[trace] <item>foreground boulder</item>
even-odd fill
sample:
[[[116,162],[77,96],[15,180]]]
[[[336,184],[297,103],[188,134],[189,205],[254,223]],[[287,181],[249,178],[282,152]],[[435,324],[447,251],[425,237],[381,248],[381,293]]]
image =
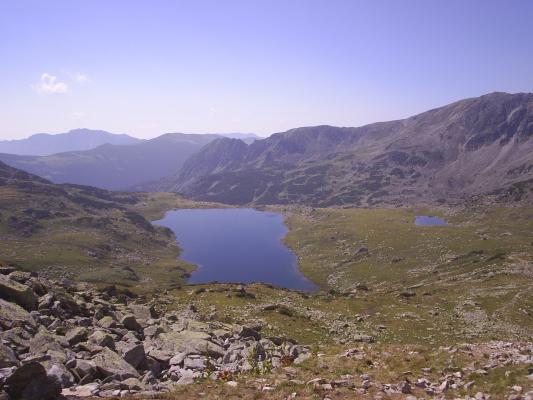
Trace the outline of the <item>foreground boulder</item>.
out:
[[[132,377],[138,377],[139,374],[134,367],[124,360],[121,356],[105,346],[100,353],[96,355],[92,361],[103,378],[114,376],[122,380]]]
[[[176,332],[172,332],[160,334],[156,342],[160,350],[175,354],[185,352],[195,354],[203,354],[210,355],[214,357],[219,357],[224,355],[225,349],[211,341],[211,337],[208,333],[191,331],[185,330],[187,331]]]
[[[25,285],[21,284],[7,276],[0,274],[0,298],[17,304],[25,309],[29,311],[36,309],[37,305],[37,298],[31,289],[31,288]]]
[[[16,369],[13,374],[6,379],[4,387],[5,392],[9,394],[12,399],[33,400],[53,400],[58,398],[62,390],[61,385],[53,376],[47,375],[44,366],[37,362],[31,362]]]
[[[19,362],[16,356],[14,351],[9,347],[2,344],[0,344],[0,368],[8,368],[14,366],[18,366]]]
[[[7,330],[17,326],[21,326],[26,327],[29,329],[34,329],[36,326],[36,322],[34,319],[27,311],[17,304],[0,299],[0,328]]]

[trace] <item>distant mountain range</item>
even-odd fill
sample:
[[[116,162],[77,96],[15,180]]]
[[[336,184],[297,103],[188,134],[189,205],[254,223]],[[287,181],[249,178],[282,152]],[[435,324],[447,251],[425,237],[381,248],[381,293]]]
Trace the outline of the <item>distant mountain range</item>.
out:
[[[178,170],[186,159],[211,141],[222,136],[212,135],[169,133],[150,140],[141,140],[131,145],[121,145],[105,144],[90,150],[66,152],[45,156],[25,156],[6,154],[0,154],[0,160],[14,167],[37,175],[56,183],[68,183],[88,185],[111,190],[121,190],[131,188],[141,183],[160,179],[173,173]]]
[[[195,199],[242,205],[281,204],[299,203],[315,206],[371,206],[379,204],[461,203],[477,195],[492,194],[499,198],[518,200],[533,197],[533,93],[493,93],[476,98],[466,99],[402,120],[376,123],[356,128],[321,126],[297,128],[261,139],[252,134],[206,135],[171,133],[149,140],[139,140],[126,135],[115,135],[101,131],[75,130],[63,135],[33,135],[25,144],[37,143],[35,137],[49,139],[50,143],[39,149],[27,147],[28,151],[45,152],[52,148],[68,148],[93,145],[104,140],[108,142],[88,150],[78,150],[43,156],[0,154],[0,160],[14,167],[40,176],[56,183],[74,183],[115,190],[173,191]]]
[[[34,135],[27,139],[0,142],[0,149],[11,150],[11,154],[0,153],[0,159],[9,165],[37,175],[56,183],[68,183],[89,185],[111,190],[119,190],[130,189],[139,184],[160,179],[176,172],[187,158],[213,139],[224,137],[237,137],[249,144],[260,137],[253,134],[242,133],[214,134],[194,134],[168,133],[150,140],[142,140],[126,135],[116,135],[108,132],[83,129],[77,129],[66,133],[57,135],[41,134]]]
[[[220,133],[219,135],[224,137],[243,140],[246,143],[252,143],[253,141],[263,139],[263,138],[255,134],[251,133]]]
[[[476,195],[492,194],[520,199],[530,195],[533,187],[533,93],[494,93],[475,98],[467,99],[402,120],[372,124],[357,128],[344,128],[329,126],[297,128],[246,144],[242,140],[225,138],[214,140],[188,159],[175,175],[143,187],[148,190],[174,191],[195,199],[237,204],[274,204],[303,203],[315,206],[347,205],[368,206],[379,204],[403,204],[433,202],[459,202]]]
[[[104,144],[123,145],[135,144],[142,140],[123,134],[113,134],[105,131],[85,129],[75,129],[68,132],[59,134],[53,134],[41,133],[33,135],[25,139],[0,141],[0,153],[6,153],[20,155],[32,155],[41,156],[64,152],[87,150],[92,149]]]

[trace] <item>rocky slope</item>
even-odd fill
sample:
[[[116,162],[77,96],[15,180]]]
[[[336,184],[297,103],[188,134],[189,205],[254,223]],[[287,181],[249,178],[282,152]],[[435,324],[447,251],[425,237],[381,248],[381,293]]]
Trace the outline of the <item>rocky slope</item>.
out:
[[[197,199],[217,201],[236,204],[260,204],[303,203],[317,206],[346,205],[402,204],[428,202],[442,202],[457,203],[476,195],[492,194],[514,200],[530,198],[533,179],[533,94],[492,93],[481,97],[464,100],[402,120],[373,124],[357,128],[342,128],[326,126],[293,129],[247,145],[239,140],[222,139],[215,141],[190,158],[176,175],[148,188],[179,192]]]
[[[0,388],[13,399],[38,400],[56,399],[60,393],[64,395],[113,397],[140,392],[148,396],[155,391],[169,391],[174,384],[189,384],[202,377],[209,377],[214,380],[227,378],[237,373],[269,370],[294,362],[298,363],[309,357],[308,350],[290,340],[275,337],[265,338],[253,327],[210,321],[201,321],[193,305],[184,310],[164,312],[162,298],[155,297],[148,304],[128,292],[119,292],[113,287],[97,290],[87,285],[65,281],[60,284],[5,266],[0,271]],[[246,294],[243,288],[236,293]]]
[[[222,285],[189,291],[185,305],[176,307],[172,293],[154,293],[149,300],[113,286],[99,288],[66,280],[54,281],[4,265],[0,266],[0,397],[9,400],[47,400],[84,397],[187,398],[205,397],[211,399],[223,397],[279,399],[294,398],[310,399],[319,397],[342,398],[453,398],[485,400],[507,393],[505,397],[513,400],[530,399],[533,394],[527,387],[533,376],[527,368],[533,361],[531,343],[495,341],[444,346],[427,349],[422,345],[402,346],[371,344],[372,337],[359,338],[340,347],[315,345],[313,351],[293,340],[265,332],[261,323],[243,324],[223,322],[213,313],[200,312],[191,302],[200,302],[203,295],[209,293],[244,301],[256,301],[254,292],[262,288]],[[275,312],[272,305],[263,305],[263,313]],[[330,301],[336,302],[338,295],[330,294]],[[336,329],[332,328],[329,336],[336,336]],[[297,293],[285,293],[290,297],[297,297]],[[503,387],[493,385],[498,382],[505,382]]]
[[[51,134],[41,133],[33,135],[26,139],[10,140],[6,140],[0,141],[0,153],[6,153],[20,155],[26,155],[41,156],[70,151],[80,151],[92,149],[104,144],[121,145],[135,144],[142,140],[123,134],[113,134],[105,131],[85,129],[75,129],[68,132],[59,134]]]
[[[132,145],[123,145],[105,144],[93,149],[84,151],[74,151],[44,156],[24,156],[9,154],[0,154],[0,160],[16,168],[41,176],[55,183],[68,183],[88,185],[111,190],[120,190],[129,189],[141,183],[156,180],[170,175],[180,168],[185,160],[219,135],[192,135],[176,133],[169,133],[150,140],[144,140]]]

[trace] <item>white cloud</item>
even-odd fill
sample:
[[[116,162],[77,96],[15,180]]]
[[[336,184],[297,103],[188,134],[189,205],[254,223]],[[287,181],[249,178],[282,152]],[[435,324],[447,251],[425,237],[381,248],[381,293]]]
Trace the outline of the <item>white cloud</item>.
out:
[[[41,76],[40,82],[36,85],[33,86],[33,88],[40,92],[44,93],[55,94],[61,94],[68,93],[68,87],[66,83],[57,80],[57,77],[44,72]]]
[[[74,111],[72,114],[72,115],[74,118],[75,119],[82,119],[84,117],[84,113],[78,111]]]
[[[76,73],[73,77],[73,78],[76,82],[81,83],[88,82],[89,80],[88,76],[86,74],[82,73]]]

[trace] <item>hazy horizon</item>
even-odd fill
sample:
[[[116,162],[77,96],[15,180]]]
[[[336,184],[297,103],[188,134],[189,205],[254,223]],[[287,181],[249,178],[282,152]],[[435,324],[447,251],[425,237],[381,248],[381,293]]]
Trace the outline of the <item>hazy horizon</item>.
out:
[[[138,139],[143,139],[147,140],[156,138],[166,134],[170,134],[174,133],[181,134],[204,135],[254,135],[262,139],[277,133],[281,133],[291,129],[325,125],[343,127],[359,127],[375,123],[394,121],[392,120],[388,120],[372,121],[364,124],[358,125],[343,126],[330,124],[324,124],[295,126],[282,131],[271,132],[262,134],[251,132],[233,131],[235,132],[187,132],[175,130],[174,131],[156,132],[144,136],[140,136],[130,132],[124,131],[113,131],[109,130],[104,127],[91,127],[81,126],[69,128],[64,131],[48,132],[34,132],[24,136],[13,138],[8,138],[4,139],[0,133],[0,141],[5,140],[15,140],[26,139],[32,136],[42,134],[55,135],[67,133],[78,130],[100,131],[104,131],[108,133],[119,135],[123,134]],[[395,119],[394,120],[402,119],[417,115],[432,109],[426,109],[410,115]],[[484,93],[474,97],[478,97],[490,94],[491,93]],[[449,102],[451,103],[465,99],[463,98]],[[438,108],[449,104],[443,104],[434,108]],[[519,92],[509,94],[516,94],[521,92]]]
[[[404,3],[384,0],[368,2],[308,0],[256,2],[240,1],[116,1],[111,3],[61,0],[46,2],[29,0],[0,4],[0,56],[9,62],[2,64],[0,140],[24,138],[39,132],[60,133],[84,126],[149,139],[167,132],[198,133],[244,132],[265,136],[297,127],[318,125],[353,126],[408,117],[464,98],[475,97],[492,92],[533,92],[533,45],[530,40],[533,2],[516,0],[511,8],[505,1],[450,1],[440,3],[417,0]]]

